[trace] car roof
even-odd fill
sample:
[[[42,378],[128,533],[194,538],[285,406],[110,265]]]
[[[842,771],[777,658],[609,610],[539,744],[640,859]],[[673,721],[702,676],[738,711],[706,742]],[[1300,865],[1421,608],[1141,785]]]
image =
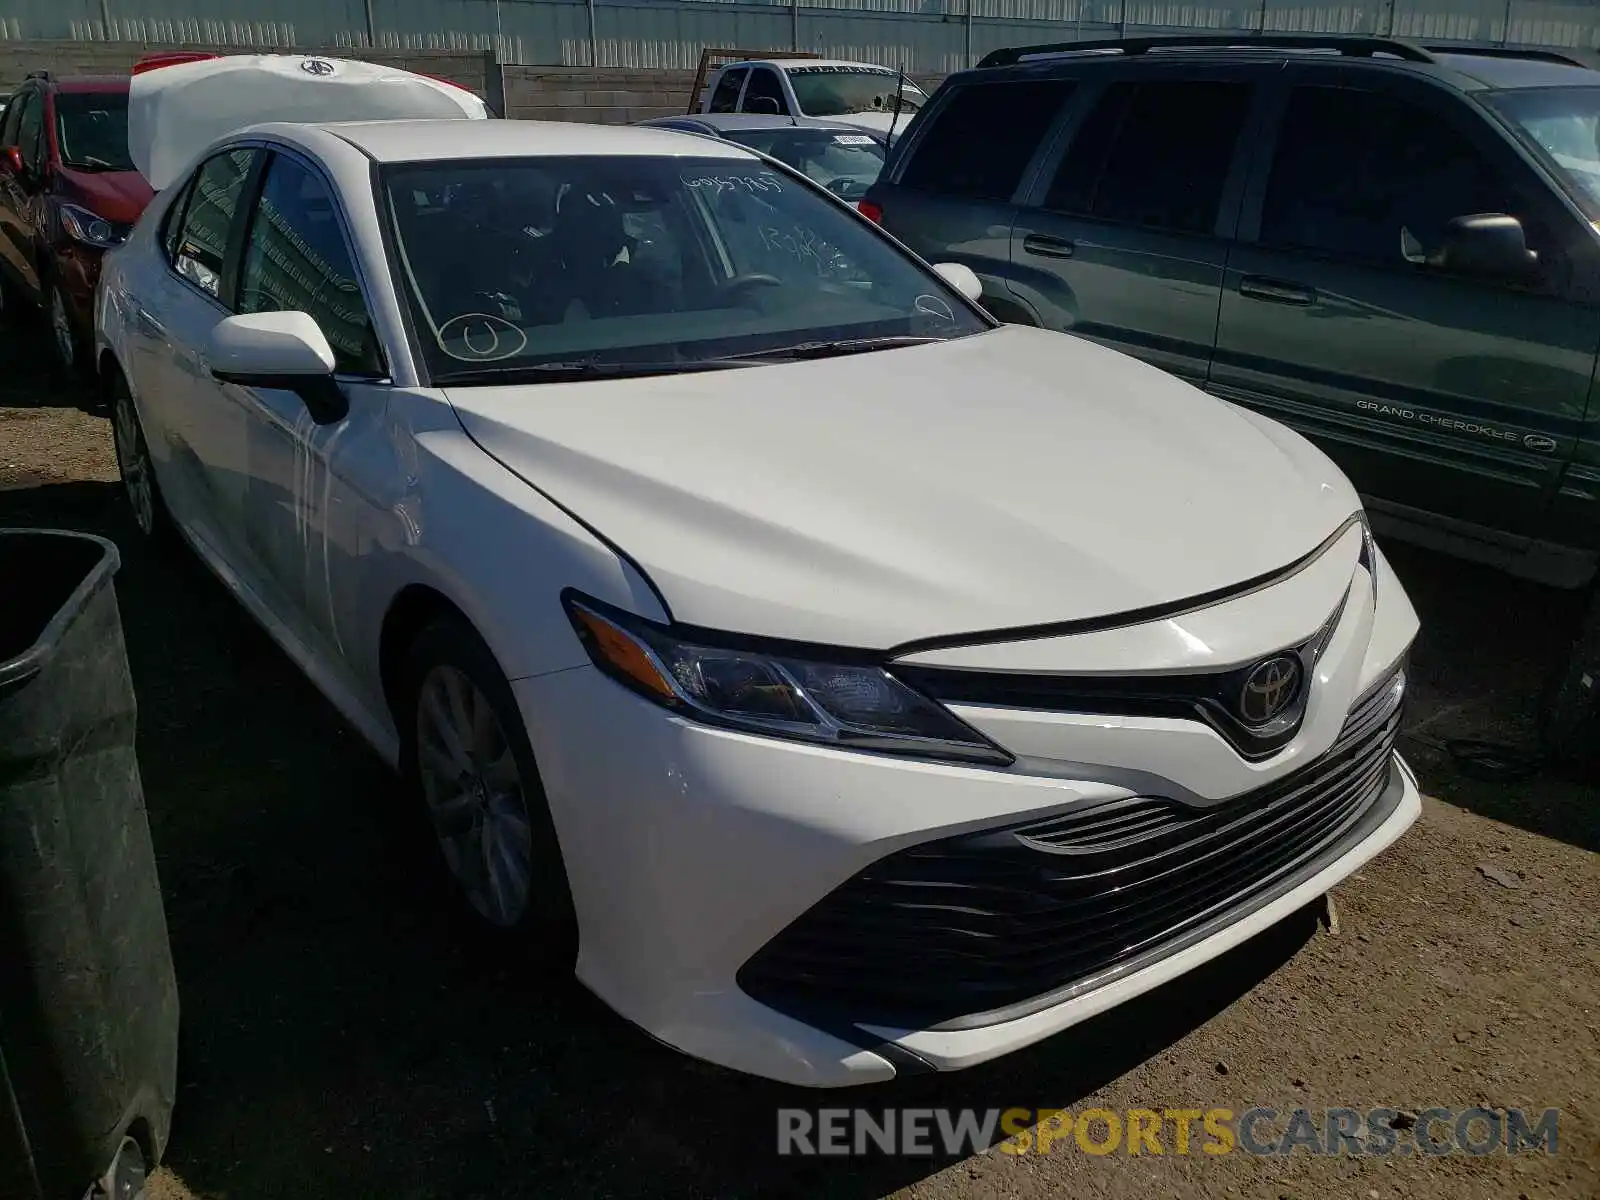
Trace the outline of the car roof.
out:
[[[1600,70],[1553,58],[1569,51],[1518,51],[1464,46],[1436,46],[1429,48],[1402,42],[1383,43],[1381,38],[1298,38],[1310,45],[1293,45],[1294,34],[1276,46],[1271,38],[1239,37],[1237,45],[1220,38],[1209,45],[1198,39],[1186,46],[1180,35],[1172,38],[1128,38],[1129,53],[1117,53],[1115,42],[1096,42],[1077,52],[1069,43],[1038,49],[1037,56],[1008,64],[974,67],[949,77],[952,83],[972,76],[975,82],[999,82],[1008,78],[1050,78],[1054,75],[1134,69],[1170,70],[1186,64],[1311,61],[1333,61],[1356,70],[1394,70],[1433,77],[1464,92],[1547,86],[1600,86]],[[1363,43],[1362,47],[1339,53],[1340,42]],[[1600,67],[1600,56],[1570,50],[1577,58],[1592,58]]]
[[[894,74],[894,69],[881,64],[847,60],[836,60],[807,58],[803,59],[774,57],[773,58],[747,59],[725,64],[723,69],[763,64],[786,70],[797,68],[864,68]]]
[[[735,144],[668,129],[541,121],[428,119],[330,123],[313,125],[340,138],[378,162],[542,156],[674,156],[756,158],[751,152]],[[260,132],[296,129],[296,125],[268,126],[257,127]]]
[[[860,127],[824,118],[802,117],[795,118],[772,114],[730,113],[696,113],[650,119],[636,123],[645,126],[663,126],[667,122],[692,122],[720,131],[763,131],[795,128],[857,134],[867,132]]]

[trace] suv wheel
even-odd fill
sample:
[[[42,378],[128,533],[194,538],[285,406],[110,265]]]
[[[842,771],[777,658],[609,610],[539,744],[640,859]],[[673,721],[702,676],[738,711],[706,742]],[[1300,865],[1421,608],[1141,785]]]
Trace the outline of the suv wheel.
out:
[[[83,356],[76,332],[73,327],[68,304],[59,283],[52,282],[49,288],[48,313],[51,332],[51,339],[57,367],[67,378],[74,378],[83,374]]]

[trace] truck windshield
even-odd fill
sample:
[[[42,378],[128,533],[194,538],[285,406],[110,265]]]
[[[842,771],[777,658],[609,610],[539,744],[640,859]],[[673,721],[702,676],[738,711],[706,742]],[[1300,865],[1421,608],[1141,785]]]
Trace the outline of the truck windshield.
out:
[[[855,200],[862,198],[881,173],[886,158],[882,141],[863,133],[794,127],[773,129],[734,129],[726,132],[726,138],[778,159],[801,172],[844,199]]]
[[[394,233],[395,273],[411,305],[421,350],[437,382],[468,383],[594,375],[699,370],[765,358],[823,356],[982,333],[990,325],[942,280],[812,184],[777,170],[753,156],[659,157],[633,155],[507,158],[399,164],[382,169],[383,196]]]
[[[787,71],[799,106],[805,115],[823,117],[879,112],[890,113],[895,111],[894,100],[900,75],[887,69],[860,67],[788,67]],[[907,80],[900,92],[902,114],[911,114],[928,99],[919,87]]]
[[[126,92],[58,92],[55,98],[57,140],[63,165],[73,169],[131,171],[136,169],[128,152],[128,115],[129,97]]]
[[[1600,221],[1600,87],[1561,87],[1508,90],[1490,94],[1486,101],[1508,121],[1524,141],[1553,170],[1591,221]]]

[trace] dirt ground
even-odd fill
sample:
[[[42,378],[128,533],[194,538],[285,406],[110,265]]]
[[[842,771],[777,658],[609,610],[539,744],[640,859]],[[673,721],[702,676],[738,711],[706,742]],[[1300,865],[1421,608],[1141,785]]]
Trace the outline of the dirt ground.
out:
[[[384,768],[193,559],[141,552],[121,505],[107,423],[43,373],[39,331],[0,338],[0,525],[53,525],[108,534],[124,551],[117,587],[140,705],[139,750],[182,992],[184,1036],[176,1127],[154,1200],[572,1196],[1091,1197],[1419,1198],[1600,1196],[1600,789],[1544,776],[1507,784],[1472,781],[1442,751],[1442,740],[1463,735],[1526,740],[1534,696],[1578,618],[1579,600],[1399,546],[1389,550],[1424,619],[1404,748],[1431,795],[1417,827],[1337,892],[1337,934],[1305,912],[1188,978],[1025,1052],[965,1073],[902,1081],[848,1095],[799,1092],[698,1065],[648,1040],[570,982],[490,957],[446,912],[431,861]],[[1385,1106],[1417,1113],[1431,1106],[1562,1109],[1558,1154],[1373,1158],[1087,1155],[1069,1142],[1046,1156],[989,1152],[964,1159],[801,1160],[776,1157],[776,1107],[824,1105],[1062,1109]]]

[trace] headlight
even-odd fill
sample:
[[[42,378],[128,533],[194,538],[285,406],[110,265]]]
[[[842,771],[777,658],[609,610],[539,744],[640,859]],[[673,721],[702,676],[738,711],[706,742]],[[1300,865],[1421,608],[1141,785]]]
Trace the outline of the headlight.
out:
[[[694,720],[745,731],[854,749],[1004,766],[1014,758],[936,702],[902,682],[881,665],[872,662],[848,663],[716,645],[675,635],[667,629],[569,592],[564,596],[565,608],[590,658],[601,671],[648,700]]]
[[[126,230],[88,210],[72,204],[62,204],[59,209],[62,226],[74,240],[96,248],[105,249],[114,248],[126,240]]]

